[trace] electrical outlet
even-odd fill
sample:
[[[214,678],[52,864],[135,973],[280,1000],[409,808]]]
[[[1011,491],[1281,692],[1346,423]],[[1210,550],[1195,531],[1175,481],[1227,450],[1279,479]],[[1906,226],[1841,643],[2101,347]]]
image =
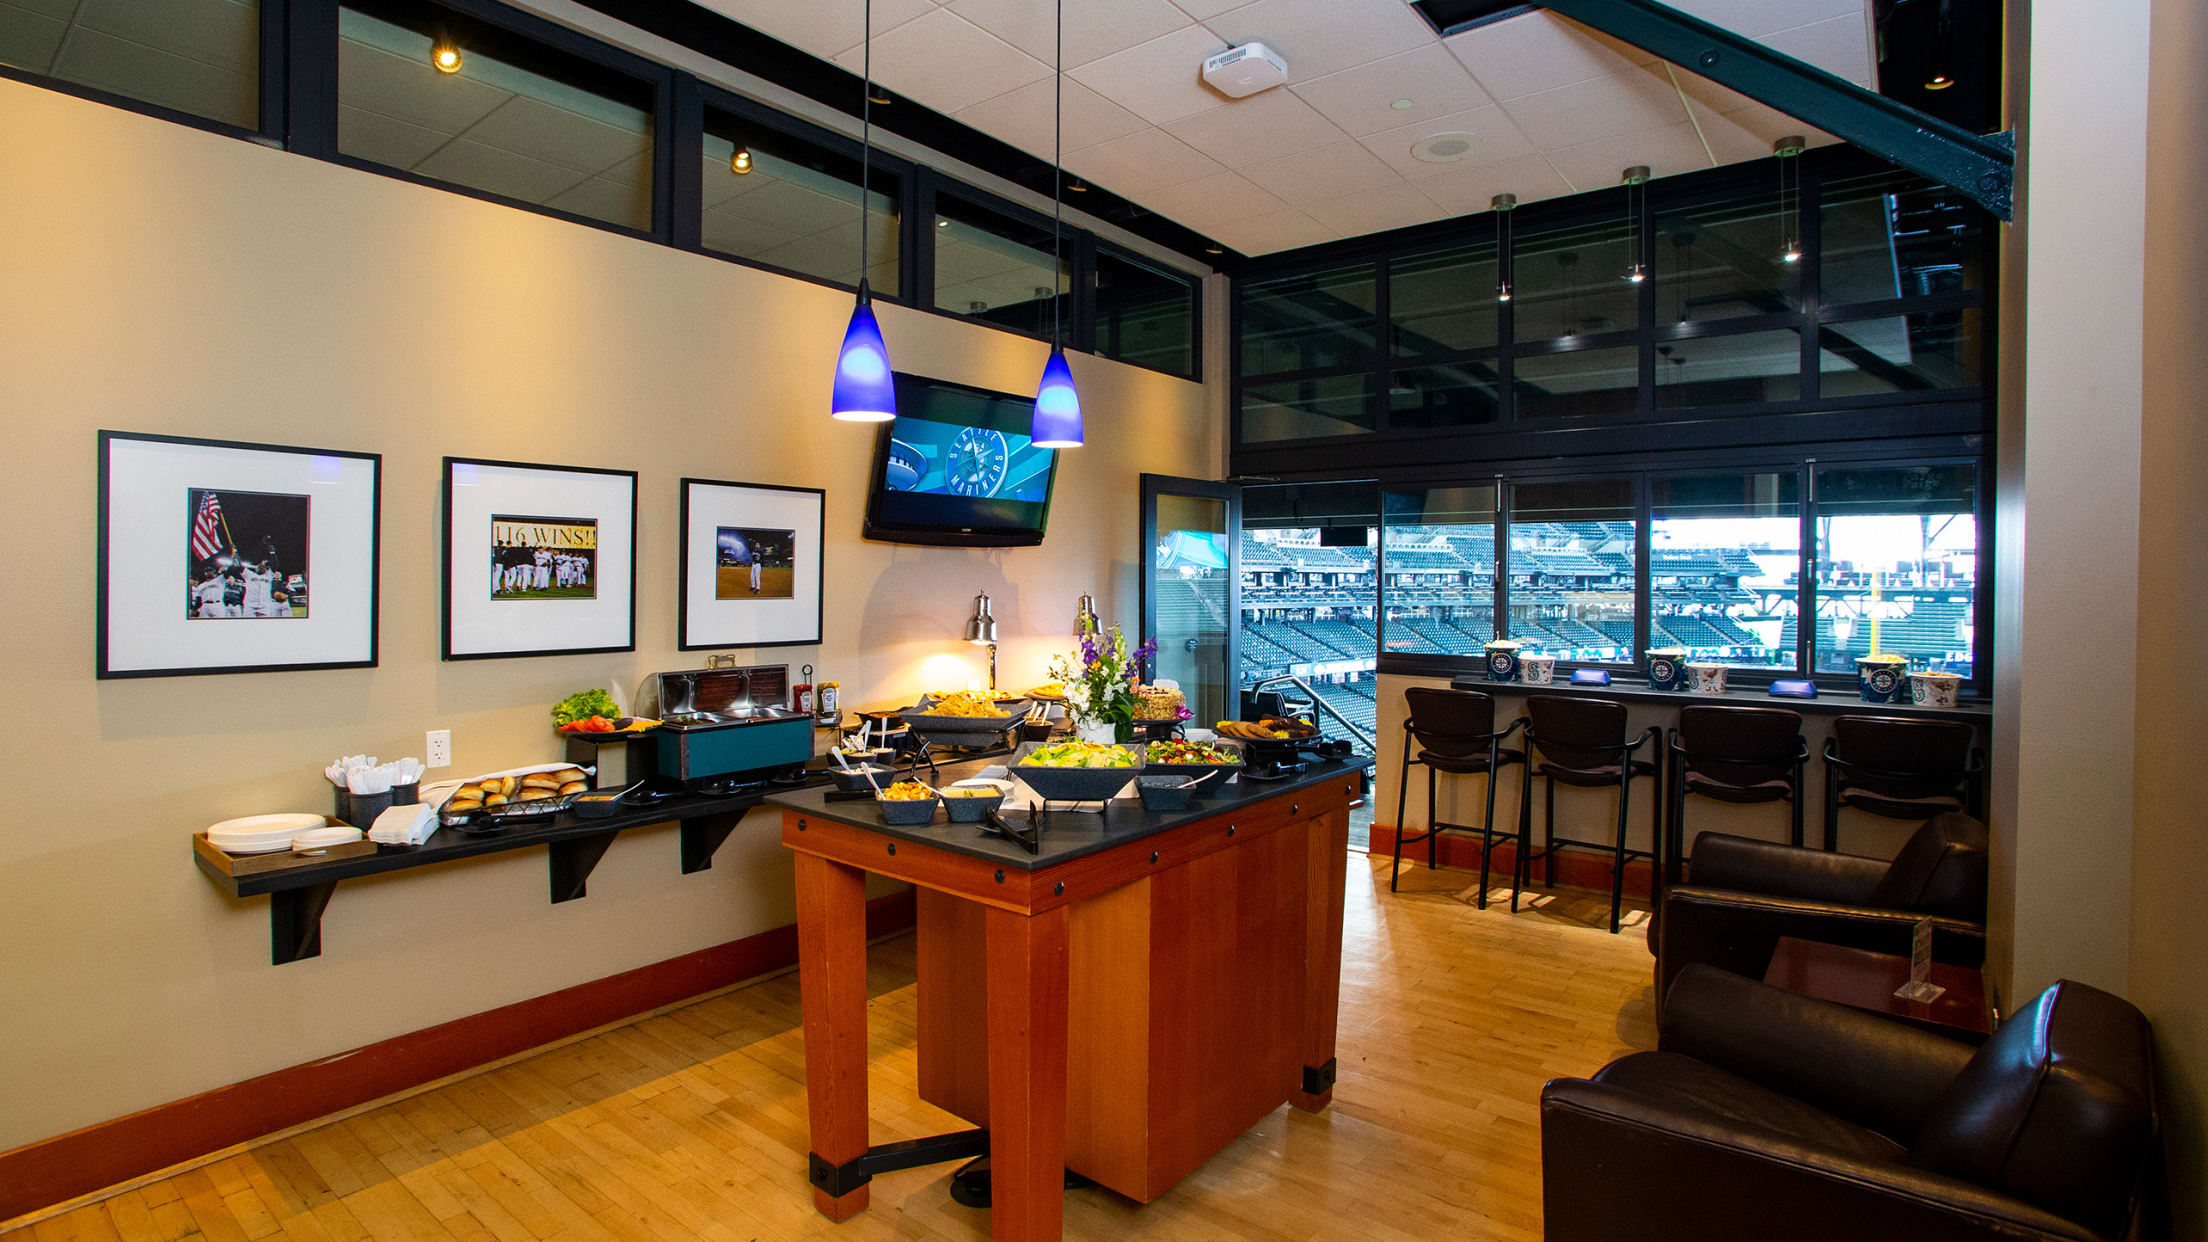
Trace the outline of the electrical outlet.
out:
[[[451,734],[449,730],[436,730],[427,732],[425,741],[424,764],[427,769],[439,769],[451,766]]]

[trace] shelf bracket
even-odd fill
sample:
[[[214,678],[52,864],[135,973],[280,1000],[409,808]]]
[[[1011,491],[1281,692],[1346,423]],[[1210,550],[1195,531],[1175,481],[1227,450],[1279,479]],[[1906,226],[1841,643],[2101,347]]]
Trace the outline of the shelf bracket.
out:
[[[550,899],[554,904],[585,897],[587,880],[618,834],[617,830],[604,833],[553,841],[549,845]]]
[[[271,962],[278,965],[319,956],[321,951],[320,926],[322,916],[336,888],[337,880],[297,888],[276,890],[270,894]]]
[[[2012,218],[2015,148],[2013,132],[1980,135],[1862,87],[1853,82],[1655,0],[1540,0],[1540,6],[1700,75],[1963,194],[2005,222]]]
[[[681,873],[686,875],[710,869],[714,855],[742,819],[744,811],[734,811],[680,821]]]

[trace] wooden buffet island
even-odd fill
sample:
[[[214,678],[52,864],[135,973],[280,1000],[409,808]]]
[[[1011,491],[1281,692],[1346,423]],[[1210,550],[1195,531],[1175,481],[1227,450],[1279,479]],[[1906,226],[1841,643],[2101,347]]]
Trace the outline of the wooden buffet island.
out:
[[[783,813],[783,843],[796,853],[801,982],[815,1206],[836,1221],[865,1209],[873,1173],[987,1153],[997,1242],[1061,1238],[1067,1169],[1144,1203],[1154,1199],[1283,1102],[1317,1112],[1332,1098],[1349,804],[1359,795],[1360,764],[1316,761],[1296,777],[1264,784],[1241,780],[1183,813],[1151,813],[1129,798],[1098,812],[1053,811],[1040,831],[1037,852],[966,825],[884,826],[871,801],[835,802],[818,789],[769,798]],[[870,1148],[867,1134],[865,874],[904,879],[918,888],[918,1084],[921,1097],[980,1128],[960,1135]]]

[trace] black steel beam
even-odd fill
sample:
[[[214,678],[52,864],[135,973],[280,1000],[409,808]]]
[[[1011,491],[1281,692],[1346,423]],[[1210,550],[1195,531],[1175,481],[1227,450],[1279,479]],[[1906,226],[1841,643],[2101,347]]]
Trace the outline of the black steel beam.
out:
[[[1655,0],[1541,0],[1544,7],[1689,70],[1966,195],[2004,221],[2011,219],[2014,172],[2014,134],[1977,135]]]

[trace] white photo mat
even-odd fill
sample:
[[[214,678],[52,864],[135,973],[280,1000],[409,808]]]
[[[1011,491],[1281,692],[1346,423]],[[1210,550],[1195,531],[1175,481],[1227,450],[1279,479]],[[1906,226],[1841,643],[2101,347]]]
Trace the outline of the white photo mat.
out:
[[[445,458],[444,659],[458,659],[634,650],[636,476],[633,472]],[[594,598],[502,600],[491,598],[492,520],[513,515],[595,521]]]
[[[374,666],[377,661],[377,560],[381,458],[377,455],[102,431],[101,444],[99,678]],[[306,566],[306,617],[193,618],[186,609],[189,548],[194,516],[189,495],[195,491],[307,497]]]
[[[822,549],[825,497],[822,490],[685,478],[682,483],[681,593],[678,644],[681,650],[820,644],[822,624]],[[716,598],[718,532],[723,528],[792,531],[795,537],[791,594],[786,598]]]

